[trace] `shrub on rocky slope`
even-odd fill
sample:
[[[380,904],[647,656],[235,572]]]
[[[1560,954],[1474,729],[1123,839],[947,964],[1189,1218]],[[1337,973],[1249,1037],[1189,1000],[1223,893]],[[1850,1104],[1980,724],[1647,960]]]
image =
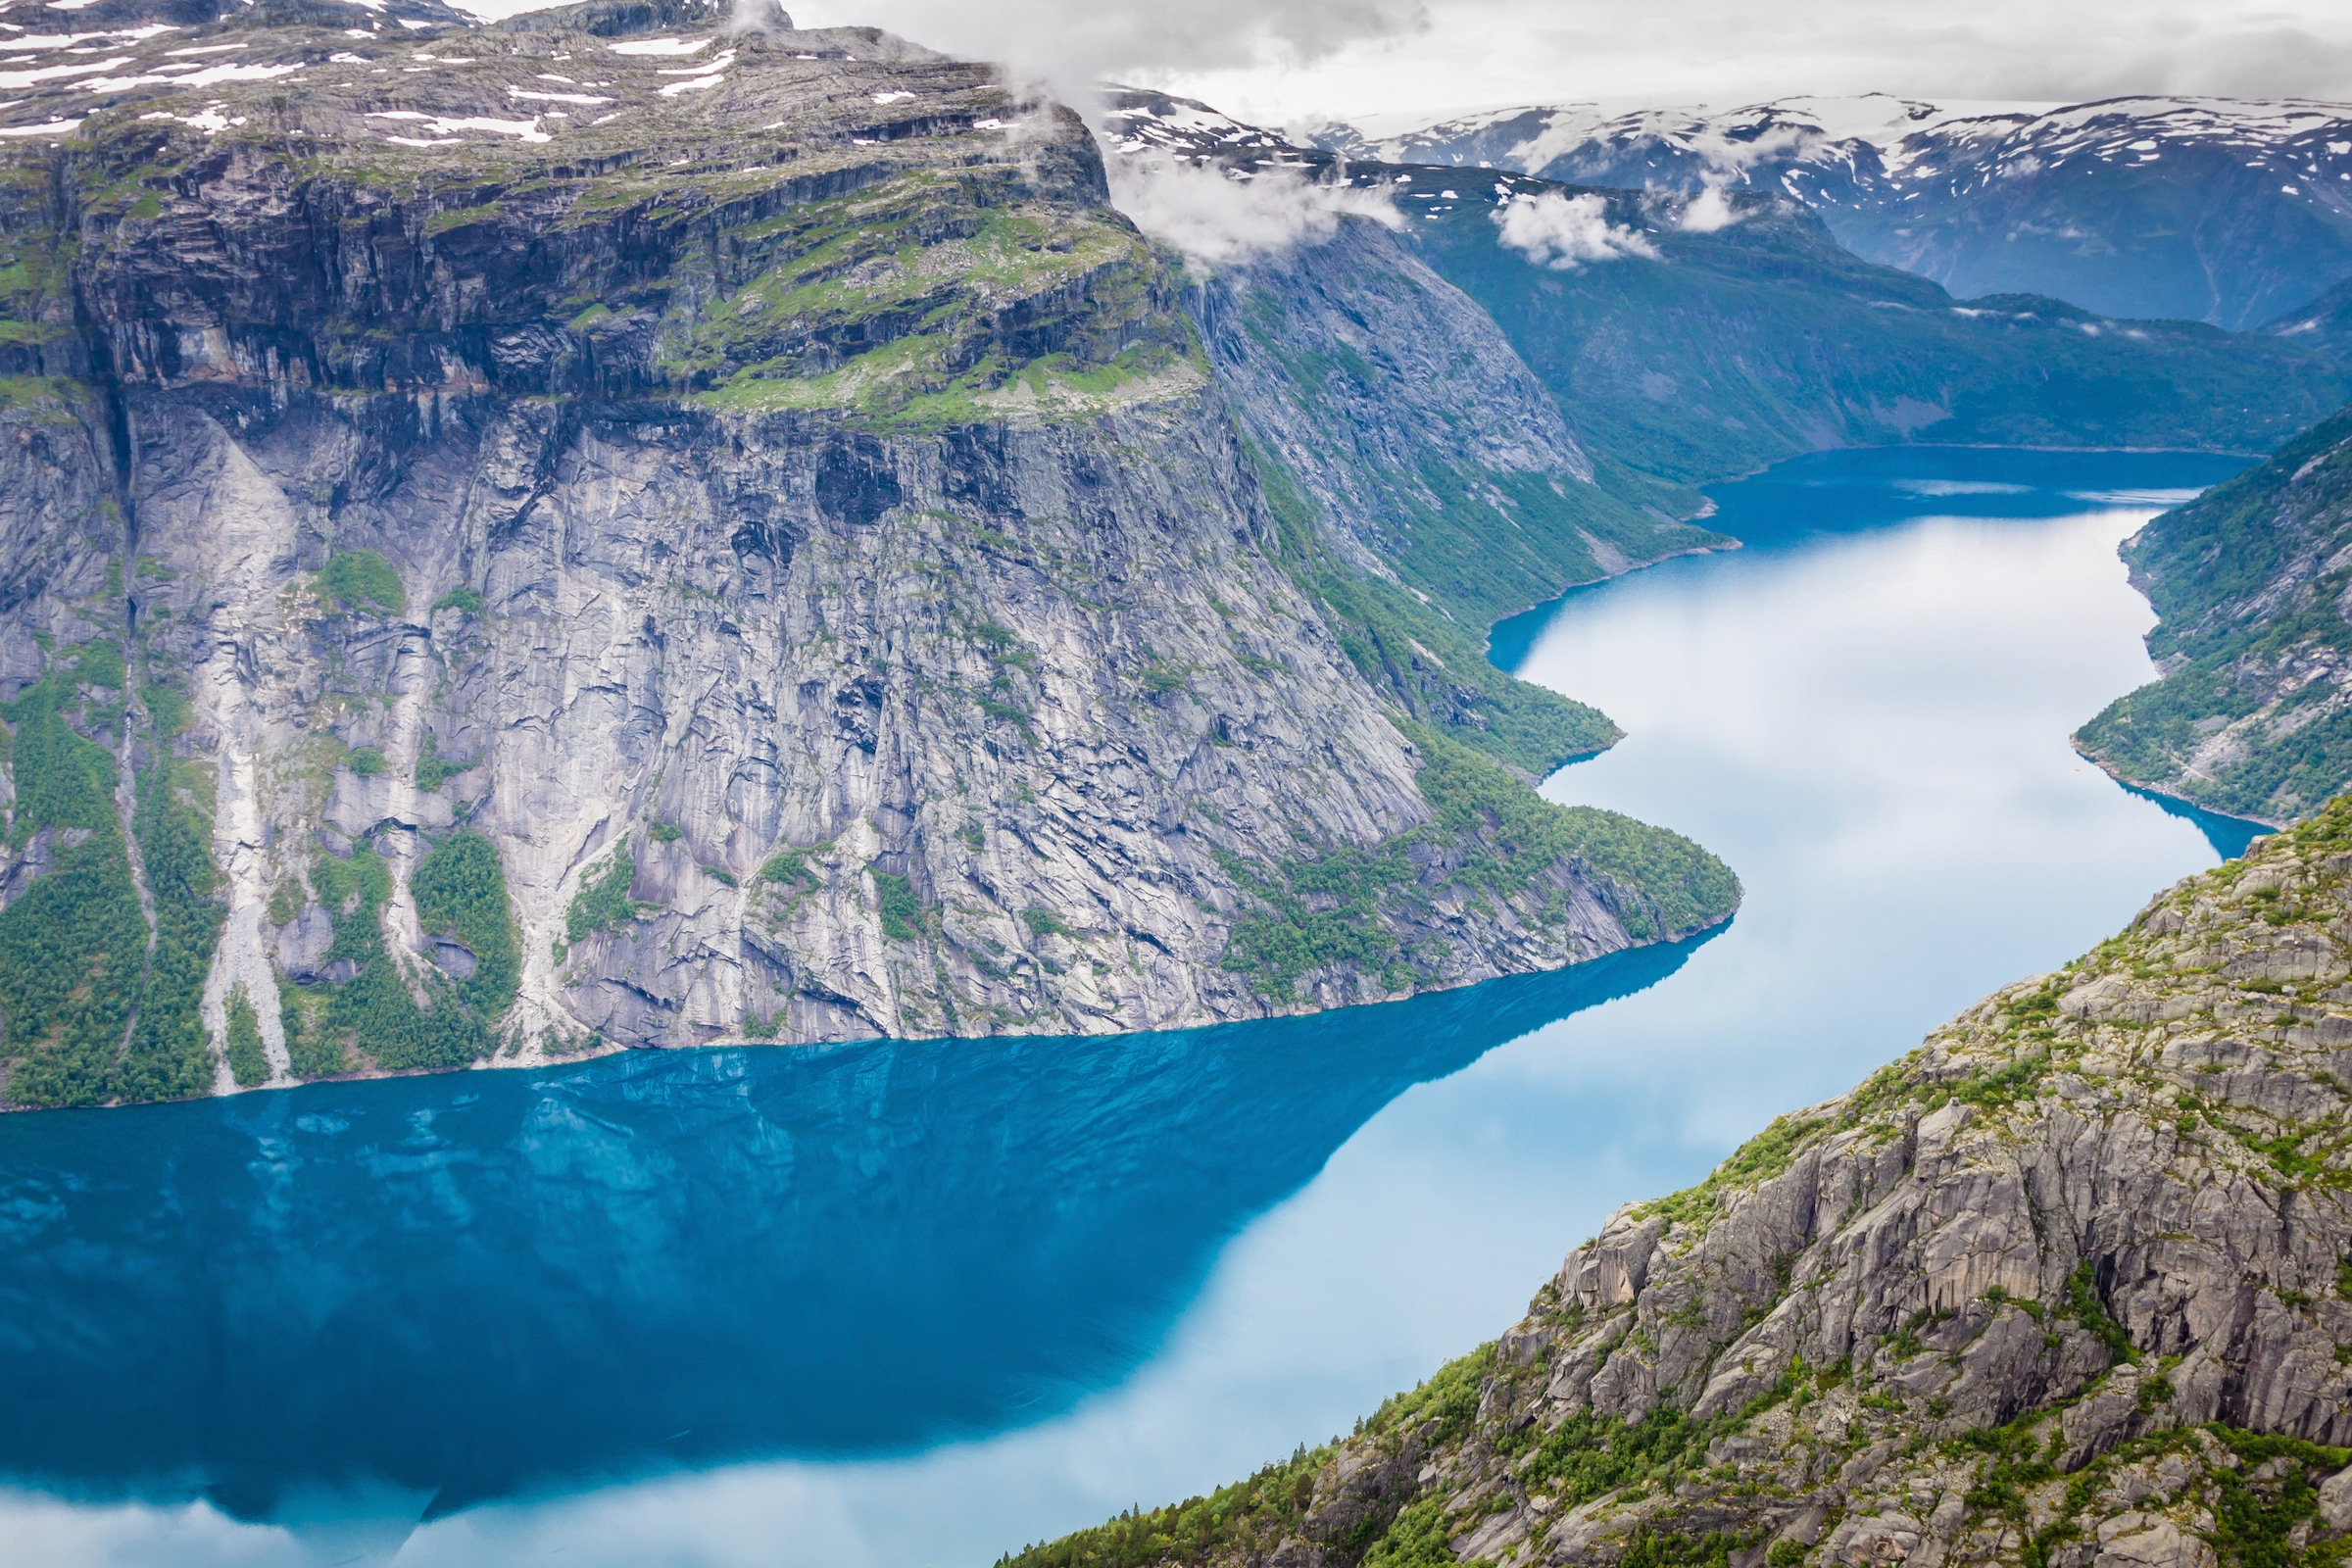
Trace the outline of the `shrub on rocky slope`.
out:
[[[2307,814],[2352,779],[2352,622],[2345,614],[2352,569],[2343,550],[2352,531],[2352,412],[2346,410],[2295,437],[2269,461],[2152,521],[2123,548],[2124,559],[2162,618],[2147,640],[2161,677],[2113,703],[2079,731],[2075,743],[2086,756],[2120,778],[2224,811],[2278,823]]]
[[[2155,898],[2125,933],[2061,970],[1991,995],[1847,1095],[1780,1119],[1694,1189],[1621,1209],[1542,1287],[1522,1323],[1371,1417],[1360,1432],[1207,1497],[1112,1522],[1012,1558],[1038,1568],[1131,1568],[1141,1564],[1498,1565],[2020,1564],[2027,1568],[2325,1568],[2352,1544],[2352,798],[2339,798],[2312,820]]]

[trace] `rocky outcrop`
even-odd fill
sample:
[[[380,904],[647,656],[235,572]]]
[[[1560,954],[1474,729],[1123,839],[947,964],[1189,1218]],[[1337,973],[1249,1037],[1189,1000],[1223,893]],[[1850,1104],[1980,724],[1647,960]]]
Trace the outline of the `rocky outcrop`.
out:
[[[320,1],[285,10],[94,26],[112,74],[43,77],[10,110],[0,356],[0,691],[14,753],[0,755],[0,1053],[18,1102],[105,1100],[641,1044],[1162,1028],[1362,1002],[1578,960],[1722,920],[1738,899],[1730,874],[1687,840],[1537,801],[1475,726],[1401,705],[1371,682],[1282,538],[1242,427],[1182,309],[1180,278],[1109,204],[1099,153],[1075,116],[871,29],[799,30],[688,3],[592,5],[463,32]],[[74,915],[36,930],[28,888]],[[129,1074],[144,1029],[169,1070]],[[226,1049],[249,1007],[258,1048]]]
[[[2162,617],[2147,639],[2161,677],[2111,705],[2074,737],[2078,750],[2118,778],[2205,807],[2276,824],[2299,819],[2352,781],[2352,413],[2343,413],[2299,435],[2269,461],[2148,524],[2122,549],[2133,580]]]
[[[1357,1436],[1206,1498],[1035,1549],[1034,1562],[1736,1564],[2312,1564],[2338,1561],[2352,1528],[2352,810],[2341,798],[2313,820],[2154,899],[2127,932],[2065,969],[1990,996],[1846,1096],[1781,1118],[1694,1189],[1619,1210],[1540,1291],[1525,1321],[1377,1414]]]

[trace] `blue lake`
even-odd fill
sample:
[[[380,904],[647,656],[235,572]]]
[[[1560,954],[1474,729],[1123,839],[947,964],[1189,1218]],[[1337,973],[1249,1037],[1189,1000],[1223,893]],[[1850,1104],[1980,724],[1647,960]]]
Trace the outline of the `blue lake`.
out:
[[[1574,594],[1495,628],[1496,659],[1609,710],[1630,738],[1544,787],[1686,831],[1729,859],[1748,889],[1740,916],[1709,940],[1385,1007],[1184,1034],[640,1054],[576,1066],[324,1086],[182,1105],[0,1118],[0,1558],[50,1563],[619,1563],[982,1565],[1025,1542],[1214,1485],[1323,1437],[1513,1320],[1560,1256],[1619,1202],[1687,1184],[1775,1113],[1839,1091],[1993,985],[2060,963],[2112,931],[2163,885],[2242,847],[2248,828],[2121,789],[2068,751],[2069,731],[2151,672],[2138,639],[2152,621],[2113,553],[2138,522],[2242,465],[2211,456],[1916,450],[1814,456],[1712,492],[1742,550],[1684,559]]]

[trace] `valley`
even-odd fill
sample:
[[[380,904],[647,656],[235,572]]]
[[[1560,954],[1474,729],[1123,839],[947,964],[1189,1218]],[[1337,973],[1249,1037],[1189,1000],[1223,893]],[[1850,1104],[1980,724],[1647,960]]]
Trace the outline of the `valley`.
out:
[[[1428,33],[1428,15],[1263,16],[1201,54],[1104,82],[1115,6],[1041,54],[1024,12],[993,65],[770,0],[596,0],[487,19],[433,0],[0,0],[0,1557],[262,1565],[699,1562],[844,1568],[2337,1568],[2352,1544],[2348,633],[2352,617],[2352,113],[2293,97],[1768,97],[1733,111],[1582,103],[1256,124],[1171,90],[1225,49],[1314,63]]]
[[[1572,592],[1510,661],[1525,677],[1586,689],[1628,716],[1628,739],[1548,784],[1552,798],[1622,811],[1632,803],[1740,865],[1748,898],[1738,919],[1704,939],[1389,1004],[1172,1034],[687,1048],[525,1070],[314,1084],[283,1093],[0,1119],[1,1291],[21,1302],[19,1352],[0,1351],[0,1399],[34,1416],[0,1458],[0,1539],[29,1526],[43,1494],[102,1498],[60,1521],[66,1540],[160,1540],[199,1472],[234,1554],[288,1535],[293,1562],[338,1562],[366,1539],[416,1561],[635,1560],[650,1544],[717,1560],[866,1565],[981,1560],[1126,1508],[1206,1491],[1335,1433],[1514,1319],[1531,1289],[1627,1195],[1688,1186],[1772,1107],[1809,1104],[1871,1073],[1891,1049],[2052,952],[2080,952],[2217,851],[2201,828],[2124,792],[2066,749],[2067,725],[2151,673],[2137,638],[2150,620],[2113,547],[2163,503],[2232,470],[2227,458],[1905,451],[1829,454],[1714,492],[1721,525],[1753,542]]]

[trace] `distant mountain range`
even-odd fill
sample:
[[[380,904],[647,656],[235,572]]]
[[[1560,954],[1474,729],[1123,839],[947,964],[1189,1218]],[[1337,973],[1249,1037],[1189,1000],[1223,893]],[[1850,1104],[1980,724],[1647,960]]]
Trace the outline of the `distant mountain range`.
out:
[[[2352,275],[2352,106],[2301,101],[2130,97],[2079,105],[1919,102],[1876,93],[1856,98],[1793,98],[1718,112],[1704,107],[1615,112],[1582,103],[1485,111],[1429,123],[1402,117],[1323,125],[1311,138],[1329,152],[1386,162],[1491,168],[1578,184],[1691,193],[1710,186],[1774,188],[1806,202],[1858,256],[1930,277],[1962,299],[2008,292],[2049,295],[2115,318],[2198,319],[2237,330],[2276,324]]]
[[[1490,317],[1598,465],[1602,488],[1685,516],[1704,503],[1692,487],[1823,447],[1902,442],[2204,447],[2266,452],[2339,407],[2349,390],[2335,318],[2271,340],[2187,322],[2117,321],[2045,295],[1984,295],[1967,304],[1913,272],[1861,259],[1838,243],[1823,209],[1769,189],[1726,188],[1702,206],[1703,186],[1646,191],[1499,172],[1472,183],[1431,148],[1381,142],[1426,161],[1401,163],[1300,146],[1195,101],[1120,87],[1105,98],[1099,128],[1115,155],[1166,154],[1213,163],[1233,176],[1330,179],[1388,194],[1406,220],[1396,244]],[[1544,203],[1581,214],[1622,247],[1611,259],[1546,266],[1511,243],[1498,220],[1516,204],[1532,216]],[[1296,294],[1275,275],[1313,271],[1322,289],[1358,289],[1363,271],[1309,249],[1224,271],[1216,292]],[[1494,614],[1510,607],[1413,566],[1436,552],[1381,538],[1366,545],[1443,602]],[[1492,569],[1494,528],[1455,509],[1463,551]],[[1292,358],[1308,352],[1298,310],[1269,336]],[[1335,378],[1318,373],[1291,401],[1317,408],[1328,402]],[[1365,372],[1393,401],[1397,377]],[[1367,298],[1351,309],[1365,322],[1383,316]],[[1210,312],[1209,340],[1230,341]],[[1315,352],[1346,357],[1313,332]],[[1370,539],[1381,524],[1347,522]]]

